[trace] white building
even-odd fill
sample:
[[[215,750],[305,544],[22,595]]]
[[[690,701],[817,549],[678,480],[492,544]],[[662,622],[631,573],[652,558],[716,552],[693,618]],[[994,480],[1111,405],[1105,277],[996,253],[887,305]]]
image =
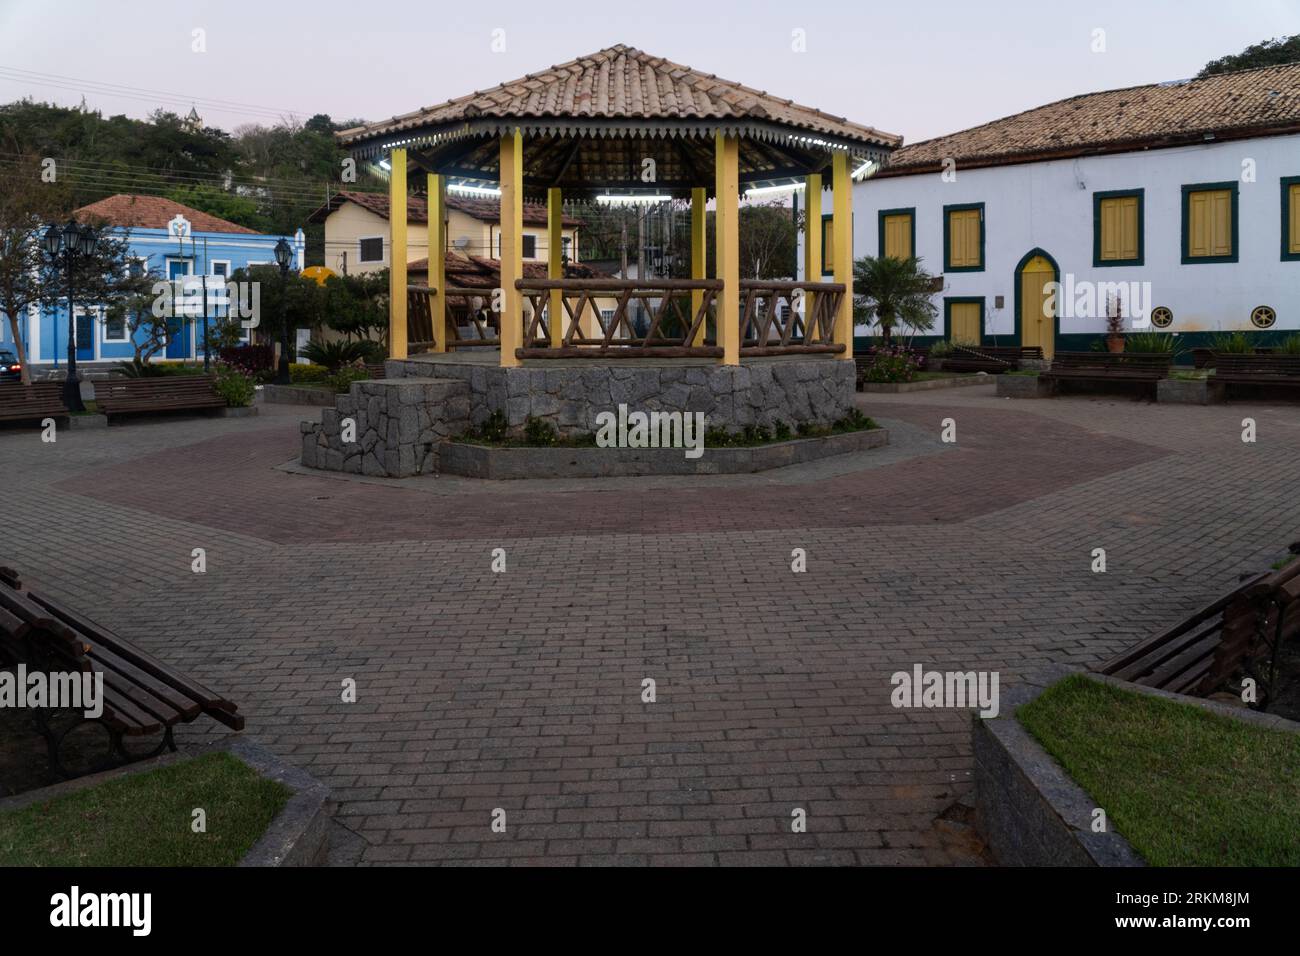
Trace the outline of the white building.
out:
[[[1184,348],[1208,344],[1216,333],[1244,330],[1266,344],[1300,327],[1300,63],[1179,82],[1082,95],[955,134],[904,147],[874,176],[855,187],[854,255],[918,255],[929,272],[943,275],[942,314],[933,336],[1003,345],[1042,345],[1049,357],[1055,349],[1087,350],[1107,329],[1108,304],[1121,303],[1125,330],[1166,330],[1178,334]]]

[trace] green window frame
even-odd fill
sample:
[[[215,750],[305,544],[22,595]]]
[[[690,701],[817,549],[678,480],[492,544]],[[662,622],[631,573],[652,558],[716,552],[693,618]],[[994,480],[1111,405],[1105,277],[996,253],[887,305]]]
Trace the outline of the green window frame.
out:
[[[1300,252],[1291,252],[1291,246],[1290,195],[1292,188],[1300,188],[1300,176],[1281,178],[1281,261],[1300,261]],[[1299,223],[1296,228],[1300,228]]]
[[[884,257],[886,243],[885,239],[886,219],[890,217],[907,215],[910,219],[911,225],[910,236],[911,240],[910,245],[909,257],[916,258],[916,207],[902,207],[904,208],[883,209],[878,212],[878,257]]]
[[[1094,267],[1144,266],[1145,250],[1145,189],[1134,189],[1097,192],[1093,193],[1094,207],[1094,236],[1093,251]],[[1137,258],[1123,259],[1102,259],[1102,206],[1106,199],[1137,198]]]
[[[986,271],[986,235],[987,231],[985,203],[979,203],[956,204],[943,206],[943,256],[945,273],[976,272]],[[979,264],[974,266],[953,266],[951,260],[951,213],[979,210]]]
[[[1238,263],[1240,254],[1239,211],[1239,184],[1235,181],[1225,181],[1182,185],[1181,204],[1181,264],[1193,264]],[[1194,257],[1190,255],[1190,201],[1193,194],[1200,192],[1223,191],[1229,191],[1231,195],[1230,209],[1231,223],[1230,229],[1232,250],[1230,255],[1222,256],[1202,256]]]

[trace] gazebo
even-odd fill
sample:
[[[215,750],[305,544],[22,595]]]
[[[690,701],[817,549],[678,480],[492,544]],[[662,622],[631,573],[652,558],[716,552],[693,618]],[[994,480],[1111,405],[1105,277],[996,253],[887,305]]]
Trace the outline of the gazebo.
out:
[[[561,360],[615,364],[617,359],[700,360],[726,367],[776,355],[852,359],[852,182],[857,169],[884,160],[900,138],[619,44],[502,85],[338,134],[355,158],[385,170],[390,186],[390,358],[448,362],[450,353],[474,346],[481,368],[484,346],[496,349],[503,370]],[[560,205],[567,200],[652,201],[670,198],[691,201],[691,279],[601,279],[564,278]],[[820,224],[820,198],[826,186],[834,191],[829,253],[833,282],[742,281],[739,268],[739,206],[742,190],[801,183],[806,191],[810,222]],[[468,292],[447,284],[444,266],[447,185],[500,189],[500,257],[499,328],[493,336],[462,340],[447,320],[448,300]],[[408,286],[407,199],[413,171],[427,176],[430,266],[427,286]],[[548,210],[547,279],[528,278],[523,270],[523,202],[545,202]],[[813,227],[804,233],[805,277],[823,275],[822,231]],[[713,278],[708,278],[705,215],[707,201],[715,201]],[[644,304],[651,320],[639,333],[627,317],[634,300]],[[616,302],[612,317],[596,308],[597,299]]]

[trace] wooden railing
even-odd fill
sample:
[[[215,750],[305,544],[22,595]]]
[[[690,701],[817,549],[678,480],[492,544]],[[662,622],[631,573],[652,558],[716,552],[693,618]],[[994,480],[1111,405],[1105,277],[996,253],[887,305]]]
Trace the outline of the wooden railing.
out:
[[[643,281],[612,279],[519,279],[515,285],[529,308],[523,316],[523,346],[515,351],[519,358],[699,357],[716,359],[724,354],[715,337],[718,296],[725,284],[720,280],[661,279]],[[741,356],[844,352],[844,344],[834,342],[835,318],[846,291],[841,283],[741,280]],[[431,300],[438,290],[412,285],[408,287],[408,347],[415,351],[434,347]],[[446,349],[500,346],[500,336],[479,310],[466,310],[477,336],[461,339],[455,322],[448,322]],[[560,292],[562,332],[560,347],[551,346],[551,292]],[[449,287],[443,291],[449,301],[454,298],[491,297],[493,289]],[[633,323],[633,304],[640,304],[648,320],[639,333]]]
[[[532,318],[525,332],[525,341],[537,341],[549,318],[551,291],[559,291],[563,309],[563,341],[559,348],[530,346],[517,350],[520,358],[617,357],[720,357],[723,350],[705,341],[722,282],[717,280],[527,279],[515,283],[526,301],[531,304]],[[640,333],[632,323],[631,306],[639,302],[649,319]],[[613,310],[601,310],[599,301],[613,302]]]
[[[833,340],[836,315],[845,294],[843,283],[752,280],[741,280],[741,356],[754,356],[809,353],[843,353],[846,346]]]

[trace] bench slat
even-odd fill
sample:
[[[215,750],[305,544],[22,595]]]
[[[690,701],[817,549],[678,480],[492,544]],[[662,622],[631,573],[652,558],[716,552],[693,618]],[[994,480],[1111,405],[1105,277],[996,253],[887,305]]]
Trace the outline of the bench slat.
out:
[[[173,670],[156,658],[108,630],[42,594],[28,590],[32,599],[60,619],[131,664],[145,671],[172,688],[199,703],[205,713],[236,730],[243,729],[244,719],[235,713],[237,709],[235,705],[204,686]]]

